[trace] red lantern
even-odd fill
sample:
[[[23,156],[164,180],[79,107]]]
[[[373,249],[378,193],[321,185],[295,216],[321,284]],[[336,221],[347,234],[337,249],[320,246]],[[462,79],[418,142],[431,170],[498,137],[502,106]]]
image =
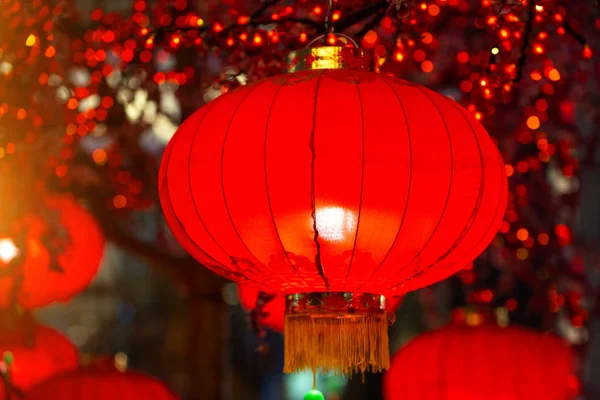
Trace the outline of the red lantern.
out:
[[[9,391],[26,392],[35,385],[57,374],[78,369],[79,360],[77,348],[63,335],[51,328],[39,325],[33,325],[26,328],[11,331],[4,327],[0,333],[0,356],[6,352],[10,352],[12,361],[8,367],[9,373],[8,379],[10,387]],[[6,392],[7,388],[5,384],[0,384],[0,400],[9,399]]]
[[[275,332],[279,333],[283,333],[284,329],[284,318],[286,301],[285,296],[275,296],[267,301],[260,311],[257,322],[258,324]],[[237,285],[239,298],[243,309],[247,312],[251,312],[256,309],[261,292],[246,284],[240,283]],[[386,311],[389,313],[394,313],[402,303],[402,296],[388,298],[386,304]]]
[[[325,369],[345,373],[386,368],[389,363],[384,295],[400,294],[446,278],[464,267],[486,248],[502,222],[507,199],[506,171],[498,150],[480,124],[454,101],[422,87],[383,74],[345,69],[308,70],[270,78],[228,93],[207,104],[183,123],[165,150],[159,178],[160,197],[167,222],[184,248],[205,266],[234,281],[249,282],[268,293],[288,295],[286,319],[285,371]],[[308,49],[303,62],[294,62],[294,66],[335,67],[345,48],[333,47]]]
[[[384,376],[384,392],[386,400],[415,399],[478,400],[528,400],[533,399],[566,400],[572,398],[574,386],[577,382],[573,374],[573,360],[569,347],[557,337],[517,327],[502,328],[490,325],[472,327],[464,325],[453,325],[438,331],[421,335],[402,348],[392,359],[390,370]]]
[[[94,218],[69,195],[48,196],[44,199],[43,204],[35,213],[31,212],[20,218],[9,229],[0,232],[0,276],[0,307],[6,308],[17,304],[25,310],[40,307],[56,301],[65,301],[87,287],[98,270],[104,247],[104,237]]]
[[[141,373],[130,371],[121,372],[115,368],[92,366],[57,376],[38,385],[25,395],[24,400],[79,400],[83,399],[106,400],[175,400],[180,399],[164,383],[155,378]]]

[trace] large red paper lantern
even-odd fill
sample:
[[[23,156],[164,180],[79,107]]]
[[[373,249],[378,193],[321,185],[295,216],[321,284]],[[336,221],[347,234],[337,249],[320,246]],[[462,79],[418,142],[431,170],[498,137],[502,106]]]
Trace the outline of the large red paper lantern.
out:
[[[421,335],[402,348],[392,359],[390,370],[384,375],[384,392],[386,400],[425,399],[466,400],[529,400],[533,399],[556,400],[566,400],[572,398],[577,382],[573,374],[574,361],[568,345],[553,335],[540,333],[517,327],[503,328],[491,325],[472,327],[464,325],[453,325],[438,331]]]
[[[182,246],[205,266],[234,281],[249,282],[268,293],[287,295],[285,358],[285,372],[308,368],[350,373],[370,369],[377,371],[389,365],[384,297],[415,289],[448,277],[472,261],[492,240],[503,218],[508,195],[505,168],[498,150],[481,125],[453,100],[420,86],[386,75],[344,68],[300,71],[267,79],[225,94],[200,109],[183,123],[165,150],[159,178],[159,192],[166,220]],[[340,47],[312,48],[295,67],[330,68],[339,64]]]
[[[286,303],[285,296],[277,296],[267,295],[268,299],[261,308],[260,315],[256,316],[258,324],[275,332],[279,333],[283,333],[284,329],[284,318]],[[251,314],[257,307],[257,303],[261,302],[260,295],[265,293],[243,283],[237,284],[239,298],[243,309]],[[402,303],[403,296],[390,297],[386,299],[386,311],[389,313],[394,313]]]
[[[98,271],[104,248],[104,238],[101,230],[93,216],[75,201],[71,195],[56,195],[45,197],[40,208],[19,218],[7,228],[0,231],[0,307],[4,308],[17,305],[25,309],[37,308],[56,301],[66,301],[87,287]]]
[[[25,395],[24,400],[80,400],[84,399],[97,400],[176,400],[180,398],[175,394],[161,381],[148,375],[132,371],[121,372],[115,368],[92,366],[83,368],[73,372],[59,375],[38,385]]]
[[[77,348],[63,335],[51,328],[39,325],[33,325],[10,331],[5,325],[0,331],[0,356],[10,351],[13,360],[9,367],[10,375],[9,380],[10,388],[0,381],[0,400],[4,400],[9,398],[6,393],[7,389],[11,392],[26,392],[35,385],[57,374],[78,369],[79,360]]]

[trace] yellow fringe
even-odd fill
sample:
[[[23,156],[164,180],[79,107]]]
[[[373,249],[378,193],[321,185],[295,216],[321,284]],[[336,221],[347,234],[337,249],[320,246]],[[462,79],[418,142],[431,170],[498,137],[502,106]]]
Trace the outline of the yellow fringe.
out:
[[[307,370],[323,372],[332,372],[342,375],[347,376],[368,371],[381,372],[388,369],[390,362],[388,342],[388,315],[384,312],[378,313],[338,314],[289,314],[285,316],[284,333],[284,348],[285,352],[284,373],[291,373]]]

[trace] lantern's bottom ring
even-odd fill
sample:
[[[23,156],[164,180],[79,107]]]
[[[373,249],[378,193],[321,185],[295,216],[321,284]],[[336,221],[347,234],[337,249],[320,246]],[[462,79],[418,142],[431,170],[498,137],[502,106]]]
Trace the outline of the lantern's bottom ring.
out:
[[[388,333],[388,317],[385,308],[385,296],[364,293],[358,294],[338,292],[331,293],[317,292],[288,295],[286,299],[286,309],[284,327],[284,359],[284,372],[288,373],[306,370],[336,373],[347,376],[368,371],[379,372],[389,368]]]
[[[318,314],[323,313],[327,314],[334,313],[339,313],[343,315],[351,315],[357,313],[373,313],[384,312],[386,308],[386,298],[382,295],[366,293],[336,292],[313,292],[307,293],[290,294],[286,296],[286,314]]]

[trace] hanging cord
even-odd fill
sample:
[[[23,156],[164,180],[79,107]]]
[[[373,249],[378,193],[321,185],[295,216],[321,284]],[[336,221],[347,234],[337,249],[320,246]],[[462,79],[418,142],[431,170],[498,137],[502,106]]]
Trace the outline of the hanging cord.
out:
[[[333,15],[334,9],[333,0],[329,0],[329,7],[328,12],[326,16],[325,23],[325,30],[327,34],[332,34],[334,31],[333,19]]]

